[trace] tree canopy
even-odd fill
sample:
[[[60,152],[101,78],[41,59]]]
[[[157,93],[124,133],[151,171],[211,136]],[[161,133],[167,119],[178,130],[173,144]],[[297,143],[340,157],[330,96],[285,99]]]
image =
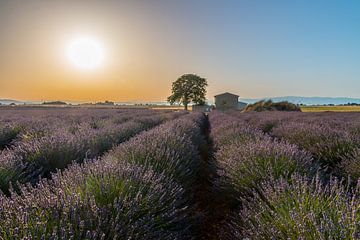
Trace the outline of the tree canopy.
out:
[[[203,105],[205,104],[205,100],[207,81],[206,79],[201,77],[194,74],[185,74],[178,78],[172,85],[172,95],[167,98],[168,102],[173,105],[175,103],[179,103],[183,104],[186,110],[188,109],[188,104],[192,102],[196,104]]]

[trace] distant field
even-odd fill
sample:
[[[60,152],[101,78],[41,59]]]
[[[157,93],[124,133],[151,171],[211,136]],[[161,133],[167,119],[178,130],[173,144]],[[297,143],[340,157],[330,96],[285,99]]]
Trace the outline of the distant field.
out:
[[[360,106],[304,106],[300,109],[304,112],[325,112],[329,111],[334,112],[360,112]]]
[[[184,107],[182,106],[164,106],[161,105],[157,106],[150,106],[148,107],[154,110],[184,110]],[[189,105],[188,110],[192,110],[192,107],[190,106]]]

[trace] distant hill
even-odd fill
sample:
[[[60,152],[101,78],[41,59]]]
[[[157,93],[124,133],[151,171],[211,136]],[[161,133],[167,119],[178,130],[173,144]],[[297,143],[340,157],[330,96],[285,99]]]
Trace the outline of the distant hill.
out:
[[[337,105],[351,103],[355,103],[360,104],[360,99],[358,98],[337,97],[306,97],[290,96],[287,96],[283,97],[279,97],[256,99],[240,99],[241,102],[244,102],[252,104],[260,100],[267,100],[271,99],[273,102],[277,102],[286,101],[296,104],[315,105],[323,105],[332,104]]]
[[[16,104],[23,104],[24,102],[16,100],[8,99],[0,99],[0,104],[5,105],[9,105],[13,103]]]

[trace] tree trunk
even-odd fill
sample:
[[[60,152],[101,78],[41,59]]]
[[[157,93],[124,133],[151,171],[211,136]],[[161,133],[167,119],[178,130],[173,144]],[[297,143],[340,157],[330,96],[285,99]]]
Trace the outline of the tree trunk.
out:
[[[188,110],[188,104],[186,103],[184,104],[185,110]]]

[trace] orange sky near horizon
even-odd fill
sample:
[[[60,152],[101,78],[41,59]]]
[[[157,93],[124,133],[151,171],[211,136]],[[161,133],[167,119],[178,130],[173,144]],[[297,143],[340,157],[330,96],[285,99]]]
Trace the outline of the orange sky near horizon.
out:
[[[2,32],[6,32],[0,46],[2,54],[0,58],[0,98],[8,98],[24,100],[60,100],[93,101],[111,100],[116,101],[131,101],[135,100],[152,101],[164,101],[170,93],[171,83],[189,68],[180,65],[173,56],[174,52],[168,53],[159,51],[159,36],[152,31],[161,31],[165,29],[159,24],[155,30],[153,23],[150,30],[136,16],[129,16],[135,12],[130,9],[120,16],[109,6],[98,4],[82,10],[83,4],[61,4],[32,1],[32,4],[3,4],[0,13],[8,14],[6,19],[8,24],[2,23]],[[85,35],[94,36],[104,47],[106,54],[105,63],[97,69],[87,70],[78,69],[70,64],[66,56],[66,46],[79,35]],[[130,8],[134,6],[123,6]]]

